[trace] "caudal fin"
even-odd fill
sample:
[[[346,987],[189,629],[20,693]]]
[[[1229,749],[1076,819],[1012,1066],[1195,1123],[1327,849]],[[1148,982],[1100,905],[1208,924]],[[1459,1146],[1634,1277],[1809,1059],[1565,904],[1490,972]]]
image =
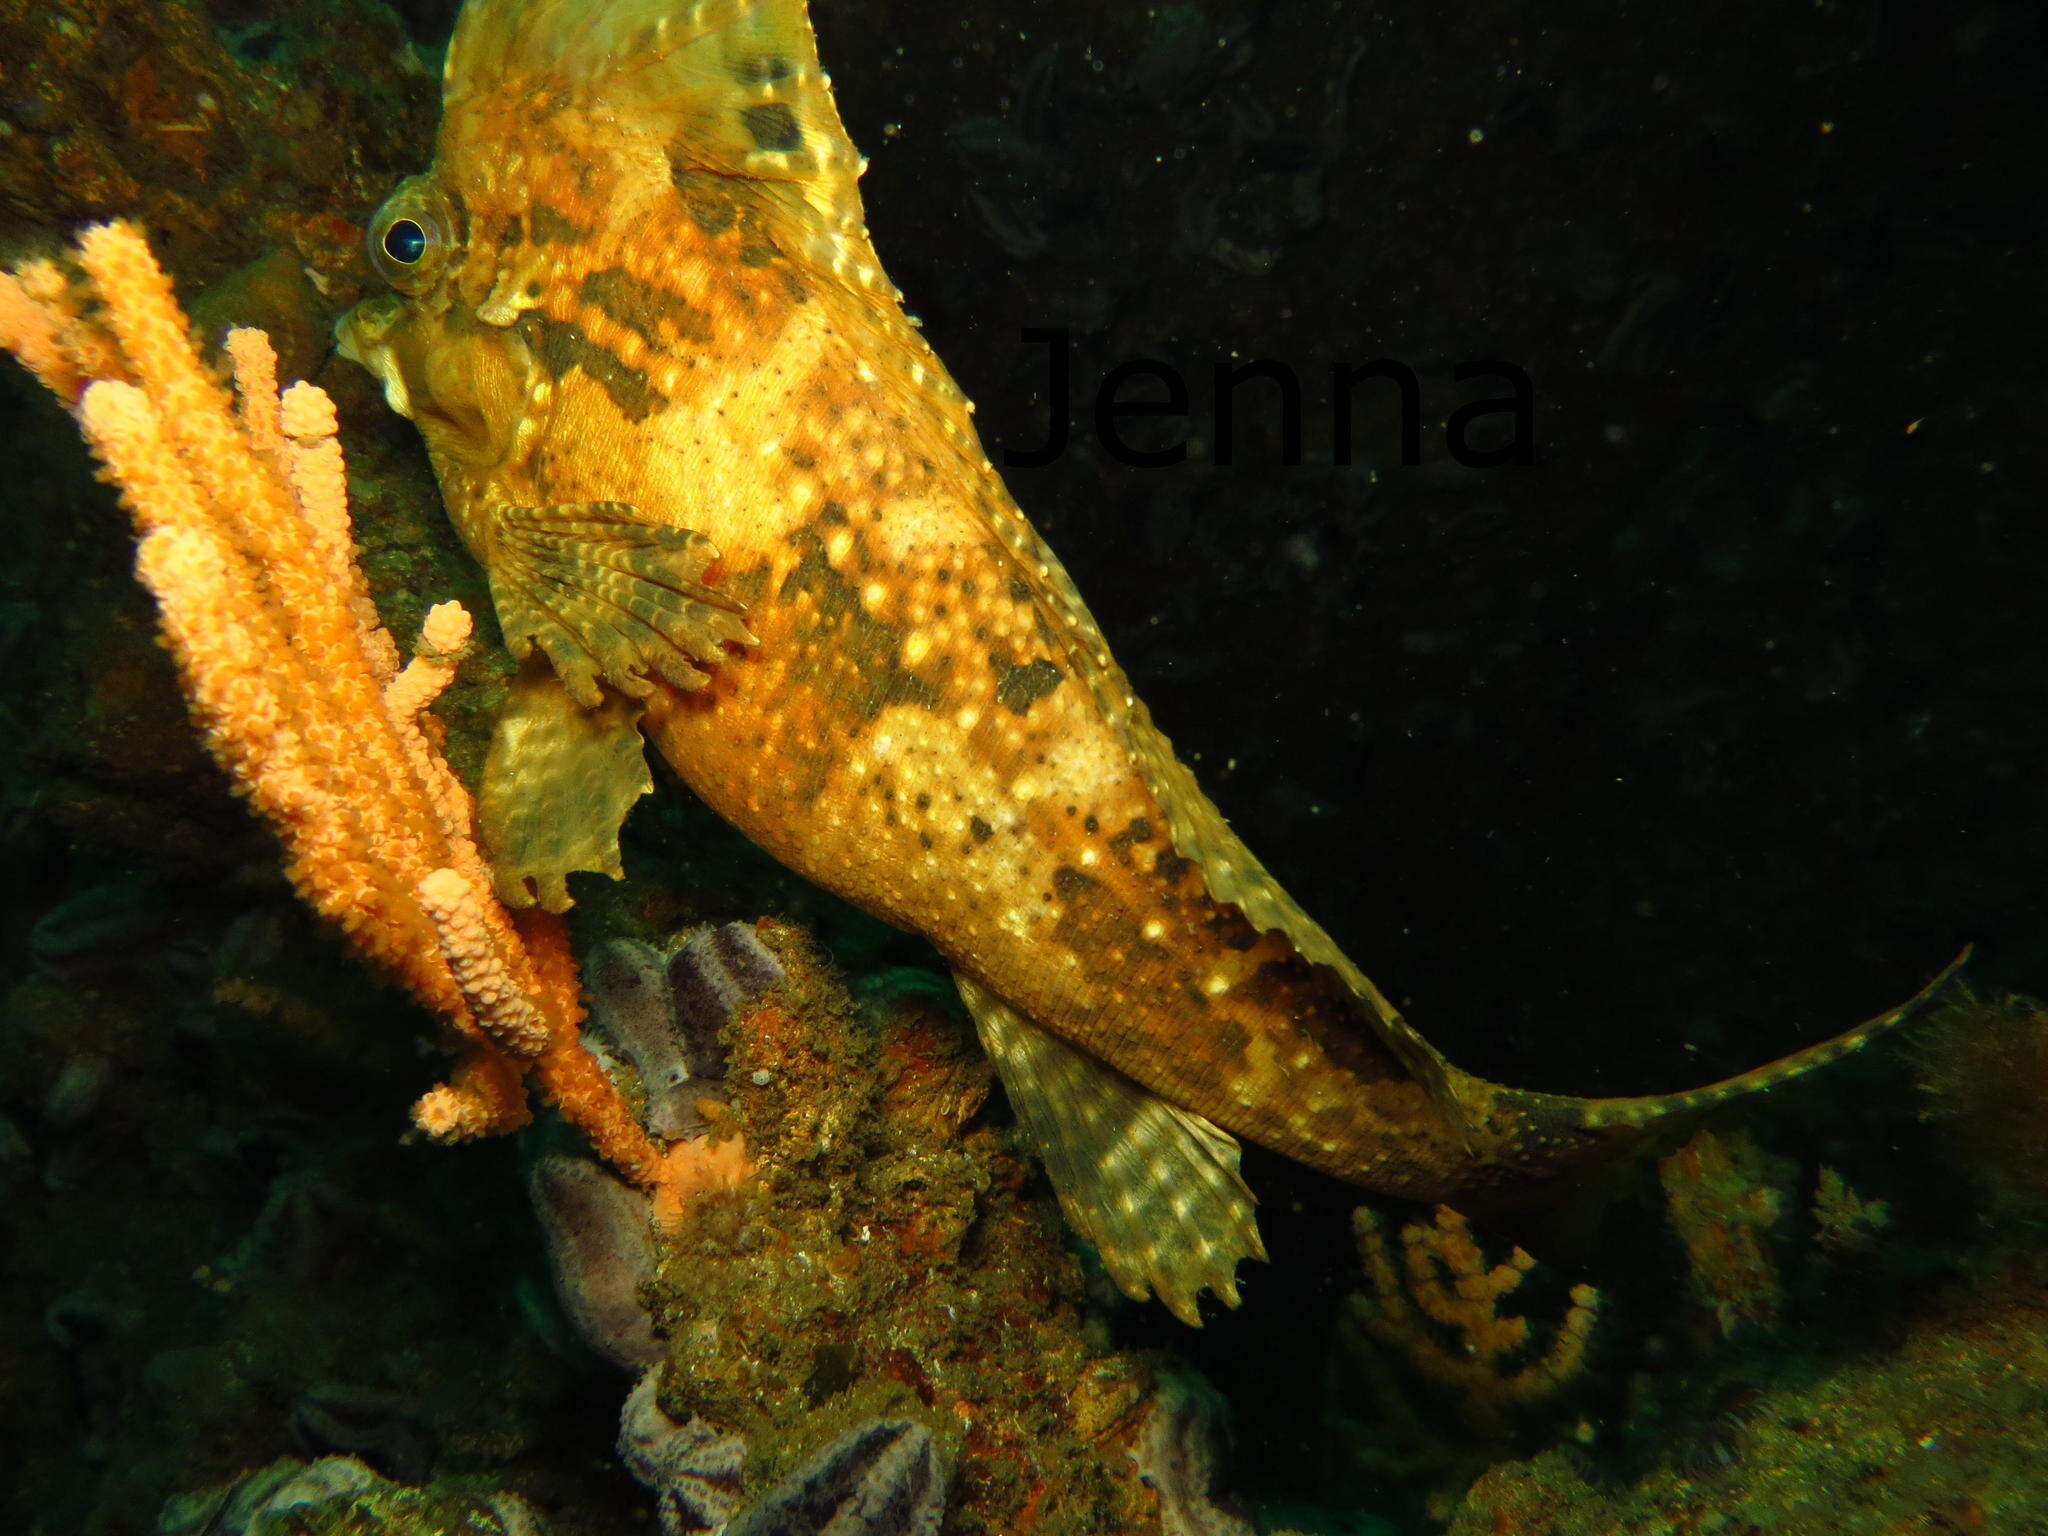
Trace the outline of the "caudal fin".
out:
[[[1486,1081],[1452,1067],[1445,1085],[1456,1114],[1474,1143],[1492,1143],[1498,1175],[1510,1170],[1521,1178],[1493,1179],[1500,1188],[1551,1176],[1615,1152],[1630,1131],[1758,1093],[1863,1050],[1873,1040],[1931,1014],[1953,987],[1971,952],[1966,947],[1942,972],[1900,1005],[1834,1037],[1752,1070],[1681,1094],[1648,1094],[1639,1098],[1572,1098],[1566,1094],[1536,1094]]]
[[[1834,1037],[1737,1076],[1693,1090],[1652,1096],[1560,1100],[1577,1106],[1576,1124],[1590,1130],[1647,1126],[1676,1115],[1694,1112],[1773,1087],[1842,1059],[1874,1041],[1931,1013],[1972,955],[1968,946],[1932,980],[1905,1003]]]

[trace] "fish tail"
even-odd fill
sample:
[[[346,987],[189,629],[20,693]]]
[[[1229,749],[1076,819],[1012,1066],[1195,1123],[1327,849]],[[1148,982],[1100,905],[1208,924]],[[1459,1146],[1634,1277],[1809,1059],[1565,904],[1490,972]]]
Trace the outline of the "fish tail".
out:
[[[1857,1052],[1878,1039],[1930,1015],[1953,988],[1961,986],[1957,978],[1973,951],[1968,946],[1918,993],[1900,1005],[1828,1039],[1741,1074],[1694,1090],[1657,1095],[1577,1100],[1577,1124],[1592,1130],[1649,1126],[1672,1117],[1703,1110],[1768,1089],[1827,1066]]]
[[[1772,1088],[1843,1059],[1876,1040],[1931,1015],[1963,989],[1957,977],[1972,953],[1967,947],[1913,998],[1836,1036],[1739,1075],[1692,1090],[1647,1096],[1587,1098],[1519,1090],[1486,1081],[1448,1067],[1443,1102],[1473,1150],[1492,1147],[1481,1160],[1494,1171],[1494,1183],[1504,1188],[1541,1180],[1611,1157],[1634,1141],[1636,1133],[1676,1117],[1693,1114]]]

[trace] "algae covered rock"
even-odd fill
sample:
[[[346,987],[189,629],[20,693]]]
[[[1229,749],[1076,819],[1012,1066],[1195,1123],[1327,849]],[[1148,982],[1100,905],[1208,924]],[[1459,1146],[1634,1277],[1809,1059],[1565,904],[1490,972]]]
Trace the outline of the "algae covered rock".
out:
[[[1449,1536],[1687,1536],[1719,1532],[1729,1536],[1886,1536],[1905,1531],[1971,1532],[1983,1536],[2032,1536],[2048,1527],[2048,1494],[2038,1474],[2048,1455],[2048,1265],[2036,1256],[2017,1262],[1988,1283],[1961,1287],[1930,1300],[1895,1350],[1835,1365],[1804,1381],[1791,1374],[1753,1396],[1723,1430],[1729,1441],[1711,1468],[1678,1460],[1628,1484],[1609,1481],[1587,1457],[1565,1449],[1495,1466],[1471,1487]]]
[[[678,1423],[696,1416],[746,1441],[749,1493],[774,1485],[850,1432],[884,1422],[917,1424],[955,1476],[948,1531],[1079,1533],[1147,1530],[1157,1518],[1127,1454],[1141,1427],[1152,1378],[1145,1360],[1102,1343],[1083,1309],[1084,1280],[1050,1200],[1010,1141],[981,1115],[991,1075],[963,1024],[916,996],[859,1009],[794,928],[764,921],[757,930],[787,971],[787,982],[728,1022],[722,1131],[743,1143],[750,1171],[734,1186],[701,1192],[657,1232],[658,1270],[647,1292],[668,1359],[660,1377],[661,1408]]]

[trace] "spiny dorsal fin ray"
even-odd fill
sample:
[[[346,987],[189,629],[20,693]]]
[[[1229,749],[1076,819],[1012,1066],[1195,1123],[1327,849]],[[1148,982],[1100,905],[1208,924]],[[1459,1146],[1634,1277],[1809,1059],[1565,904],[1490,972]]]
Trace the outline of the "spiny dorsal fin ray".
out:
[[[1019,1121],[1038,1150],[1069,1223],[1098,1248],[1110,1275],[1127,1295],[1142,1300],[1155,1293],[1183,1322],[1200,1327],[1199,1293],[1209,1287],[1232,1307],[1239,1301],[1234,1272],[1241,1258],[1266,1259],[1253,1212],[1255,1200],[1239,1173],[1238,1143],[1211,1122],[1154,1096],[1122,1074],[1042,1029],[967,977],[955,975],[984,1048],[996,1065]]]
[[[464,115],[480,103],[504,100],[509,87],[601,112],[661,146],[678,174],[699,171],[788,189],[782,202],[814,263],[877,285],[884,281],[866,236],[856,182],[865,166],[841,124],[803,0],[473,0],[463,9],[445,67],[443,137],[461,133]]]

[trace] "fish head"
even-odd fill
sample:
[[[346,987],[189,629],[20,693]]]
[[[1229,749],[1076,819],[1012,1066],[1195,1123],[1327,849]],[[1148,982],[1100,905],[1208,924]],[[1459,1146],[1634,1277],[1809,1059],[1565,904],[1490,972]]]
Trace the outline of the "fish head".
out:
[[[367,227],[367,253],[386,290],[362,301],[337,327],[342,352],[378,376],[390,404],[420,427],[458,524],[466,503],[548,501],[548,463],[629,463],[648,434],[643,427],[683,391],[708,387],[709,364],[757,358],[776,322],[806,295],[841,287],[863,301],[894,297],[868,243],[855,184],[863,165],[840,124],[801,0],[573,0],[468,0],[450,46],[433,166],[394,191]],[[620,499],[617,488],[584,483],[576,495]]]
[[[620,166],[613,156],[563,126],[545,101],[524,101],[517,113],[496,99],[444,121],[434,163],[396,188],[365,226],[365,250],[380,287],[343,316],[336,329],[340,350],[380,380],[388,405],[418,426],[459,523],[467,504],[481,500],[531,499],[527,465],[537,433],[550,413],[550,371],[536,355],[536,329],[523,321],[574,280],[574,272],[596,231],[557,214],[555,187],[573,183],[592,204],[610,205]]]
[[[476,283],[465,206],[431,170],[402,182],[366,226],[366,252],[382,286],[343,316],[336,330],[342,353],[376,375],[393,410],[417,423],[436,461],[478,469],[502,457],[523,374],[516,339],[478,319],[475,299],[464,296]]]

